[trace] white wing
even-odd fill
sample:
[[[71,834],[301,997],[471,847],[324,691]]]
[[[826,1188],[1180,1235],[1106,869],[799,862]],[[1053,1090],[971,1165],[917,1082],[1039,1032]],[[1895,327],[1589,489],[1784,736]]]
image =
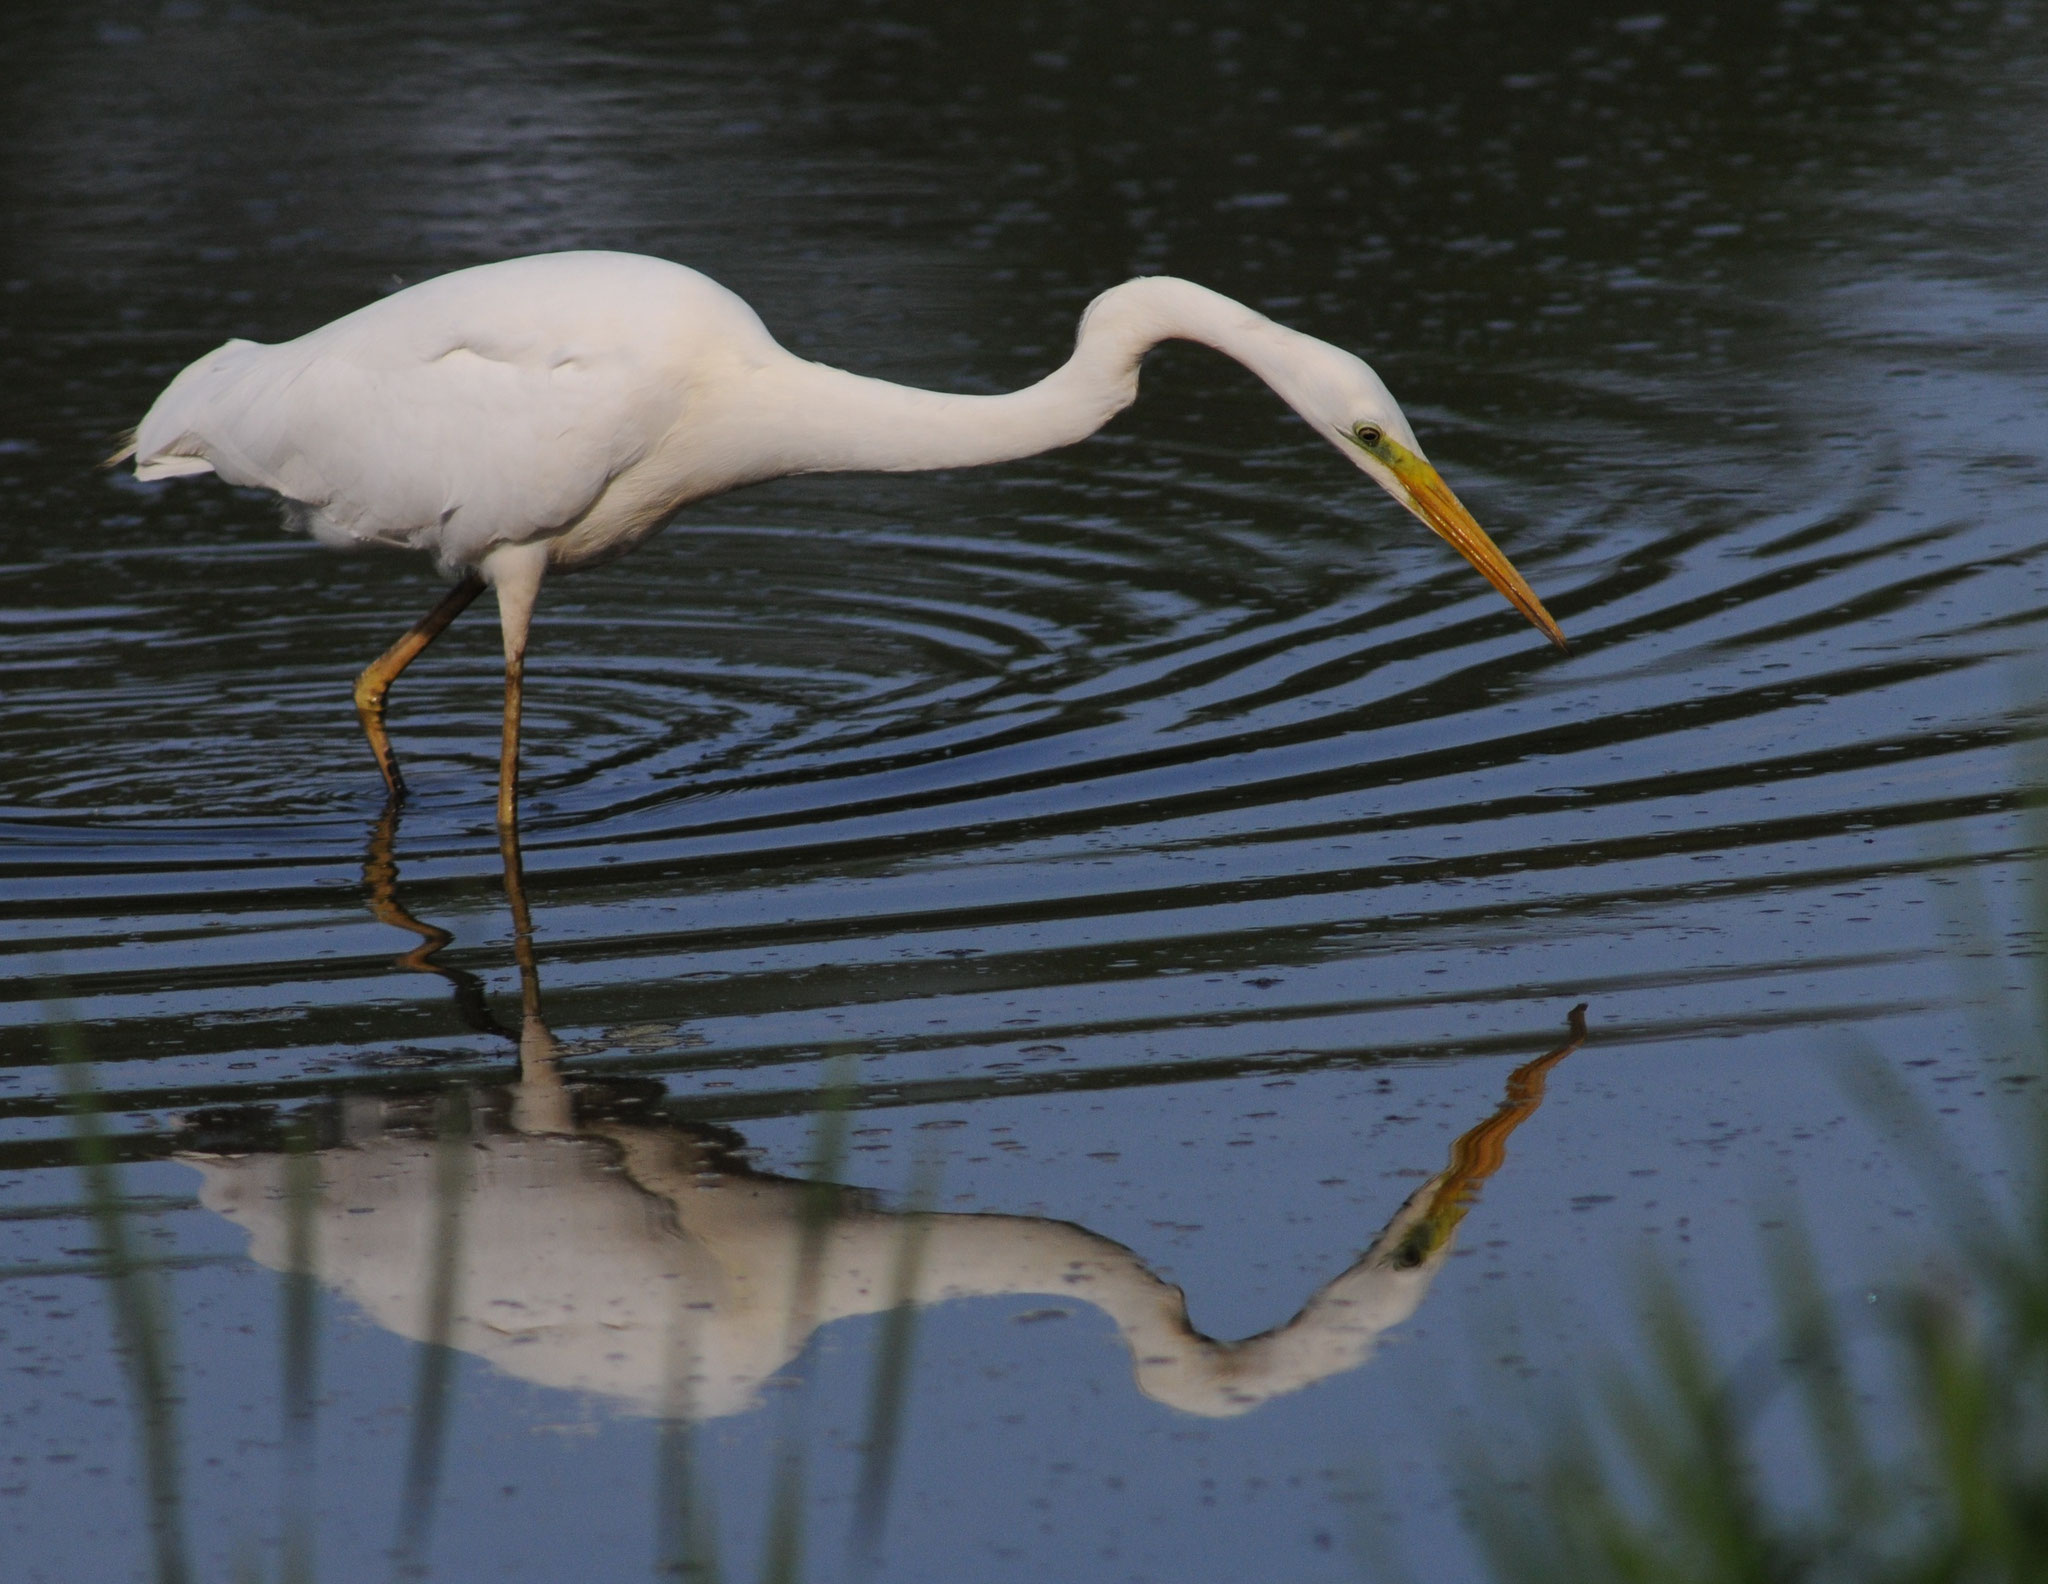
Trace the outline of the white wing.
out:
[[[514,261],[441,276],[279,346],[232,340],[184,370],[156,401],[136,433],[137,477],[148,479],[213,469],[231,483],[271,489],[302,508],[293,514],[328,542],[397,545],[433,550],[449,565],[474,564],[492,545],[550,536],[580,518],[614,480],[674,430],[691,398],[687,353],[711,332],[767,335],[749,308],[722,288],[679,266],[620,255],[570,254]]]

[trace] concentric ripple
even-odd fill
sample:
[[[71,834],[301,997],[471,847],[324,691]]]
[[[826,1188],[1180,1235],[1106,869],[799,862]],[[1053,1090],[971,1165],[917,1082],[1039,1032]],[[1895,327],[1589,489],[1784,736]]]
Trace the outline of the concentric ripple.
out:
[[[1320,448],[1296,444],[1222,518],[1180,496],[1173,465],[1137,505],[1075,513],[1126,467],[1117,455],[944,480],[787,485],[687,517],[626,565],[552,585],[530,673],[525,848],[550,1016],[594,1068],[721,1073],[751,1089],[828,1046],[868,1051],[882,1085],[1008,1070],[1056,1037],[1058,1082],[1196,1061],[1279,1063],[1374,1050],[1425,1009],[1590,995],[1646,1038],[1696,1023],[1671,993],[1709,981],[1726,1025],[1885,1017],[1941,1000],[1941,894],[1957,864],[1998,844],[2014,771],[2001,665],[2040,621],[2042,566],[2000,523],[1939,516],[1946,479],[1820,470],[1779,509],[1611,504],[1612,527],[1547,551],[1540,518],[1502,531],[1575,640],[1558,659],[1474,578],[1375,499],[1324,525],[1295,518],[1329,483]],[[243,554],[232,593],[215,584],[228,557],[83,556],[46,565],[44,642],[15,667],[18,781],[34,794],[13,825],[14,957],[30,974],[56,971],[105,1046],[138,1053],[121,1104],[136,1110],[317,1087],[340,1069],[387,1075],[390,1041],[490,1062],[504,1048],[449,1017],[442,978],[393,969],[393,909],[453,934],[433,965],[485,987],[510,984],[488,816],[499,692],[492,623],[472,617],[394,693],[393,732],[418,794],[394,832],[374,833],[380,791],[346,705],[347,674],[424,588],[386,566],[267,543]],[[16,1060],[37,1067],[36,1001],[17,1002]],[[15,1115],[51,1115],[48,1090],[32,1082]],[[62,589],[89,582],[105,604],[64,608]],[[1739,465],[1728,449],[1694,461],[1705,474]]]

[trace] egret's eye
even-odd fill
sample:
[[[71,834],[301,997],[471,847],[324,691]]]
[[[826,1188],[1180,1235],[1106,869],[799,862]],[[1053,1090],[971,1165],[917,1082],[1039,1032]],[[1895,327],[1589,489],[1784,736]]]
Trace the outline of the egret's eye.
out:
[[[1377,426],[1368,423],[1358,425],[1353,432],[1357,442],[1368,449],[1377,448],[1383,437],[1381,429]]]

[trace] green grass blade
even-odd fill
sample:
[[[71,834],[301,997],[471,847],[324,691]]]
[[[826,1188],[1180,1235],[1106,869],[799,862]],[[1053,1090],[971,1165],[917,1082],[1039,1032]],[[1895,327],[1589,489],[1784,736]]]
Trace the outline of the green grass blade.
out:
[[[281,1490],[282,1579],[288,1584],[312,1584],[315,1574],[315,1440],[317,1401],[318,1292],[316,1230],[320,1195],[319,1166],[309,1127],[302,1120],[287,1128],[284,1168],[286,1223],[286,1267],[281,1277],[281,1400],[283,1411]]]
[[[1883,1488],[1883,1470],[1873,1450],[1857,1398],[1849,1354],[1834,1306],[1820,1284],[1818,1255],[1799,1215],[1787,1208],[1779,1217],[1786,1225],[1766,1251],[1782,1345],[1826,1489],[1825,1501],[1839,1549],[1862,1556],[1873,1554],[1887,1524]],[[1836,1557],[1845,1567],[1851,1559],[1845,1554]]]
[[[468,1095],[459,1091],[444,1097],[439,1110],[435,1155],[436,1218],[428,1271],[428,1302],[419,1353],[395,1558],[400,1573],[422,1571],[452,1405],[450,1388],[459,1357],[451,1342],[458,1293],[464,1206],[471,1179]]]
[[[789,1313],[785,1319],[785,1353],[793,1358],[805,1345],[818,1322],[826,1256],[843,1192],[839,1182],[848,1153],[849,1114],[857,1083],[857,1061],[850,1053],[833,1057],[818,1093],[812,1131],[811,1170],[801,1207],[797,1267],[793,1275]],[[807,1481],[805,1408],[809,1397],[793,1383],[781,1394],[776,1459],[763,1548],[762,1584],[797,1584],[803,1571],[804,1494]]]
[[[912,1181],[899,1224],[889,1306],[883,1317],[871,1384],[860,1481],[856,1500],[854,1541],[856,1564],[866,1571],[878,1562],[906,1409],[918,1314],[916,1299],[923,1255],[939,1193],[944,1158],[935,1150],[920,1155],[913,1167]]]
[[[717,1553],[715,1515],[699,1486],[695,1468],[693,1427],[682,1404],[661,1422],[657,1438],[656,1498],[657,1502],[657,1577],[693,1584],[718,1584],[722,1576]]]
[[[75,1154],[95,1228],[101,1242],[118,1347],[122,1355],[138,1426],[155,1576],[159,1584],[186,1584],[191,1577],[184,1526],[181,1465],[170,1326],[157,1275],[135,1258],[119,1186],[115,1157],[92,1067],[74,1020],[59,1013],[50,1019],[50,1033],[66,1104],[73,1120]]]

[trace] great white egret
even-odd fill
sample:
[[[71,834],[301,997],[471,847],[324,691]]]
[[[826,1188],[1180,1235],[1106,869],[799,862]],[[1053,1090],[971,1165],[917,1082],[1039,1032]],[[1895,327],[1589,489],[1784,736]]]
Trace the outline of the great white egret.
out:
[[[115,463],[133,457],[139,480],[207,473],[282,496],[288,524],[336,547],[387,546],[429,551],[458,581],[453,591],[359,676],[355,703],[393,799],[405,787],[383,723],[390,683],[488,584],[497,591],[506,673],[497,819],[515,822],[522,663],[541,579],[622,555],[690,502],[774,477],[826,471],[918,471],[1012,460],[1083,440],[1134,400],[1142,356],[1167,338],[1202,342],[1245,364],[1350,460],[1451,545],[1560,648],[1565,639],[1537,596],[1428,464],[1399,406],[1366,362],[1198,285],[1169,277],[1135,278],[1098,296],[1083,314],[1070,360],[1034,386],[1002,396],[953,395],[903,387],[801,359],[780,347],[745,301],[698,272],[664,260],[609,252],[565,252],[467,268],[405,289],[285,344],[230,341],[185,368],[156,400]]]

